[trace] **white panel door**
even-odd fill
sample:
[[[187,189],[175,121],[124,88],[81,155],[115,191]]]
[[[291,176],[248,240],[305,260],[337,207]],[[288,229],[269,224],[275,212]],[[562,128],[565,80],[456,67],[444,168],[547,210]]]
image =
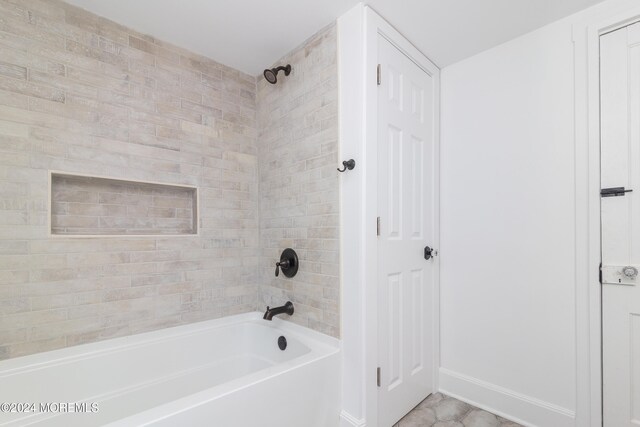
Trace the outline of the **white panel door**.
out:
[[[633,191],[610,197],[602,197],[601,204],[602,249],[603,359],[603,414],[605,427],[640,426],[640,289],[636,273],[640,266],[640,23],[601,36],[601,185],[603,189],[624,187]]]
[[[381,82],[378,95],[378,213],[380,217],[380,234],[378,238],[378,328],[380,375],[378,403],[379,427],[390,427],[433,391],[433,333],[434,259],[425,260],[425,246],[434,247],[434,155],[435,141],[434,130],[435,80],[383,37],[379,36],[379,58],[381,69]]]

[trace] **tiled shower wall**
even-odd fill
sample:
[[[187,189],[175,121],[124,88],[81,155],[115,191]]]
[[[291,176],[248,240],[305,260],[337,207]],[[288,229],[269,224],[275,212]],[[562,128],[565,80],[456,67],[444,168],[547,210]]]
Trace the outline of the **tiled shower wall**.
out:
[[[258,219],[256,78],[128,29],[56,0],[0,0],[0,359],[248,311],[256,310],[258,289]],[[200,232],[199,236],[73,238],[48,235],[48,170],[126,179],[198,186],[200,190]]]
[[[339,336],[339,214],[338,131],[337,48],[335,24],[318,33],[282,59],[276,65],[292,64],[292,74],[285,78],[281,72],[276,85],[269,84],[263,79],[258,80],[258,106],[260,199],[260,237],[261,255],[259,309],[267,305],[280,305],[288,299],[293,302],[296,310],[290,320],[334,336]],[[300,269],[294,278],[275,277],[275,264],[279,259],[281,251],[288,247],[295,248],[300,258]]]
[[[293,73],[274,86],[267,84],[260,75],[257,79],[182,49],[141,34],[57,0],[0,0],[0,359],[259,309],[293,300],[297,310],[291,320],[332,335],[339,336],[338,165],[336,26],[327,27],[280,61],[293,64]],[[48,235],[48,174],[53,171],[199,187],[199,236],[104,237],[88,238]],[[301,258],[300,272],[294,279],[274,278],[275,263],[284,247],[295,247]]]

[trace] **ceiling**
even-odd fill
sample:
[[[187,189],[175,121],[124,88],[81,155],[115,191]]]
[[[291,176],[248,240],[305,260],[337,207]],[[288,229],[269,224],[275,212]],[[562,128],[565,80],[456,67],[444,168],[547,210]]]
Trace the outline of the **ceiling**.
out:
[[[250,74],[257,75],[318,30],[331,22],[359,1],[356,0],[108,0],[66,0],[71,3],[139,31],[188,49]],[[375,9],[439,66],[443,67],[492,47],[537,28],[595,4],[603,0],[369,0],[364,2]]]

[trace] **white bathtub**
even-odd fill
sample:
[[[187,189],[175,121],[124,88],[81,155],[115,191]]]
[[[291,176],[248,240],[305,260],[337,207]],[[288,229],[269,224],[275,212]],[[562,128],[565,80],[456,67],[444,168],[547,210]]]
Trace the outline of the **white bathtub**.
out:
[[[0,362],[0,402],[15,403],[14,407],[0,407],[0,425],[77,426],[109,425],[114,426],[179,426],[240,427],[276,426],[295,427],[336,427],[339,422],[339,349],[338,340],[276,318],[271,322],[263,320],[258,312],[240,315],[12,359]],[[280,350],[277,341],[283,335],[289,343],[285,351]],[[27,411],[20,413],[5,412],[8,409]]]

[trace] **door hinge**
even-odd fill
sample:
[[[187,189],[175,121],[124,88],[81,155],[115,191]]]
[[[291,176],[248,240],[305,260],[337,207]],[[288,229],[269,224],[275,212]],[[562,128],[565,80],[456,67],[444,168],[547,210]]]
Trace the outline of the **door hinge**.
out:
[[[380,236],[381,225],[381,221],[380,217],[377,217],[377,228],[376,235],[379,236]]]
[[[599,266],[599,280],[600,284],[603,284],[603,276],[602,267],[602,263],[600,263]]]
[[[377,67],[377,85],[381,85],[381,64],[378,64]]]
[[[381,385],[381,368],[379,367],[377,367],[376,379],[377,383],[377,387],[380,387]]]

